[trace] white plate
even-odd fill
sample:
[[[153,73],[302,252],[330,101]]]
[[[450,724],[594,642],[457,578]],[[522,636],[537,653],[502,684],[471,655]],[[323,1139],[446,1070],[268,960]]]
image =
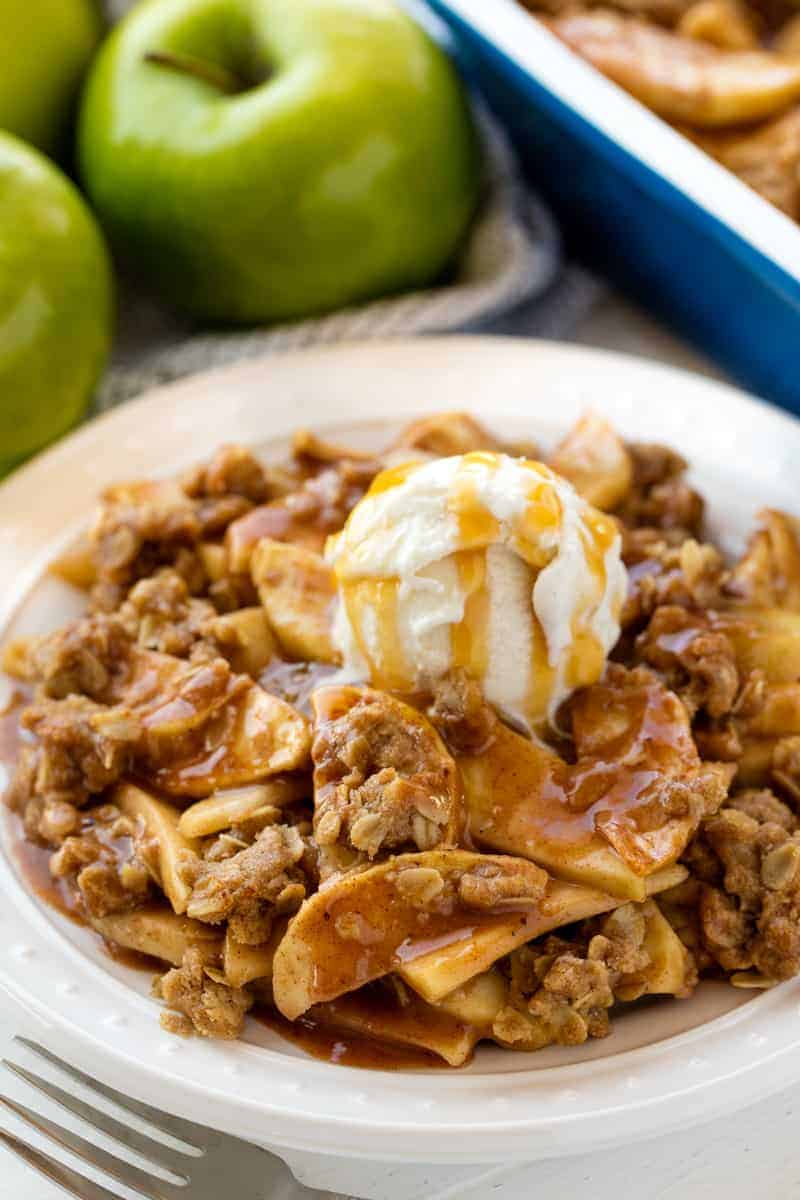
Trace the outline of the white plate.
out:
[[[704,985],[691,1001],[654,1003],[618,1021],[611,1038],[571,1050],[553,1049],[531,1056],[483,1048],[467,1071],[385,1074],[338,1067],[307,1058],[256,1024],[245,1042],[229,1045],[162,1034],[144,977],[110,962],[89,936],[29,896],[5,855],[0,862],[0,984],[20,1001],[33,1032],[113,1086],[161,1107],[283,1150],[399,1162],[476,1163],[572,1153],[681,1127],[733,1110],[800,1078],[800,992],[793,982],[756,997],[725,986]],[[796,465],[800,458],[800,423],[720,384],[622,356],[552,344],[494,339],[453,338],[345,346],[282,355],[201,376],[162,389],[89,425],[17,474],[0,489],[0,578],[15,583],[3,596],[0,631],[41,627],[65,616],[66,592],[52,583],[23,599],[53,552],[85,520],[98,489],[116,479],[171,472],[207,454],[220,441],[238,440],[279,451],[298,424],[356,435],[366,444],[410,417],[446,408],[467,408],[501,431],[553,439],[589,407],[606,414],[629,438],[667,441],[691,457],[696,479],[709,498],[714,529],[732,547],[741,540],[755,509],[767,503],[796,509]]]

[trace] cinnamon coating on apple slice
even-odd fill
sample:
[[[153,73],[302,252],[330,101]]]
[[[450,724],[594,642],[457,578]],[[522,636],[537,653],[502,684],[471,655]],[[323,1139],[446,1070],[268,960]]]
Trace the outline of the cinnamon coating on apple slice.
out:
[[[691,732],[688,714],[682,702],[643,667],[630,671],[612,663],[603,682],[581,691],[570,706],[577,761],[571,765],[547,747],[527,739],[498,722],[491,744],[480,753],[458,757],[473,839],[485,848],[528,857],[561,878],[602,890],[625,899],[644,900],[646,876],[677,860],[702,818],[715,812],[725,797],[734,768],[726,764],[701,762]]]

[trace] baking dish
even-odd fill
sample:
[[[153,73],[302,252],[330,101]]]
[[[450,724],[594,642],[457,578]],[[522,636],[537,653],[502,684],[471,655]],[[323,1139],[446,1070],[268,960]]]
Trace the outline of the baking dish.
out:
[[[790,410],[800,411],[800,378],[793,366],[800,341],[800,227],[570,51],[514,0],[428,0],[432,9],[449,24],[464,70],[476,82],[509,131],[533,183],[550,202],[575,250],[622,288],[707,353],[746,386]]]

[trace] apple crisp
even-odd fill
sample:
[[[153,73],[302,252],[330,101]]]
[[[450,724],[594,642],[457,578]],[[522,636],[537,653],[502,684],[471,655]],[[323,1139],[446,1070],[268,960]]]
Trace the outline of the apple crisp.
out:
[[[571,49],[677,129],[769,202],[796,221],[800,221],[800,18],[793,4],[779,0],[598,0],[519,0]]]
[[[182,1034],[236,1039],[252,1013],[389,1047],[413,1046],[453,1067],[465,1063],[481,1040],[525,1051],[606,1037],[616,1019],[645,997],[686,998],[705,977],[763,989],[800,973],[800,522],[780,511],[763,511],[740,559],[731,562],[704,534],[704,500],[690,485],[685,461],[668,447],[627,443],[597,415],[585,416],[551,454],[501,441],[466,413],[444,413],[414,423],[380,453],[367,454],[301,431],[286,462],[266,464],[243,446],[227,446],[180,479],[119,485],[106,492],[87,534],[52,569],[86,594],[85,614],[55,632],[8,643],[2,665],[25,692],[18,752],[5,801],[24,841],[39,848],[75,913],[118,952],[138,952],[161,964],[154,988],[166,1029]],[[686,24],[699,5],[661,3],[613,19]],[[529,690],[519,704],[504,699],[521,681]],[[556,664],[562,627],[573,641]]]

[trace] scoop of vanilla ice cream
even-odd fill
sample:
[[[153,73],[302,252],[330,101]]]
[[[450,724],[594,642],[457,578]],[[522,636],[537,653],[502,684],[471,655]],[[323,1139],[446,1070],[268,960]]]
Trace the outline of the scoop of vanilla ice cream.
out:
[[[339,584],[334,632],[347,676],[393,691],[410,692],[426,687],[451,668],[462,667],[481,684],[486,699],[511,721],[532,733],[552,722],[559,704],[576,688],[600,679],[607,655],[620,634],[619,617],[626,591],[626,574],[621,561],[619,533],[613,521],[583,501],[568,482],[540,463],[488,451],[398,466],[382,472],[351,513],[343,530],[329,540],[326,552]]]

